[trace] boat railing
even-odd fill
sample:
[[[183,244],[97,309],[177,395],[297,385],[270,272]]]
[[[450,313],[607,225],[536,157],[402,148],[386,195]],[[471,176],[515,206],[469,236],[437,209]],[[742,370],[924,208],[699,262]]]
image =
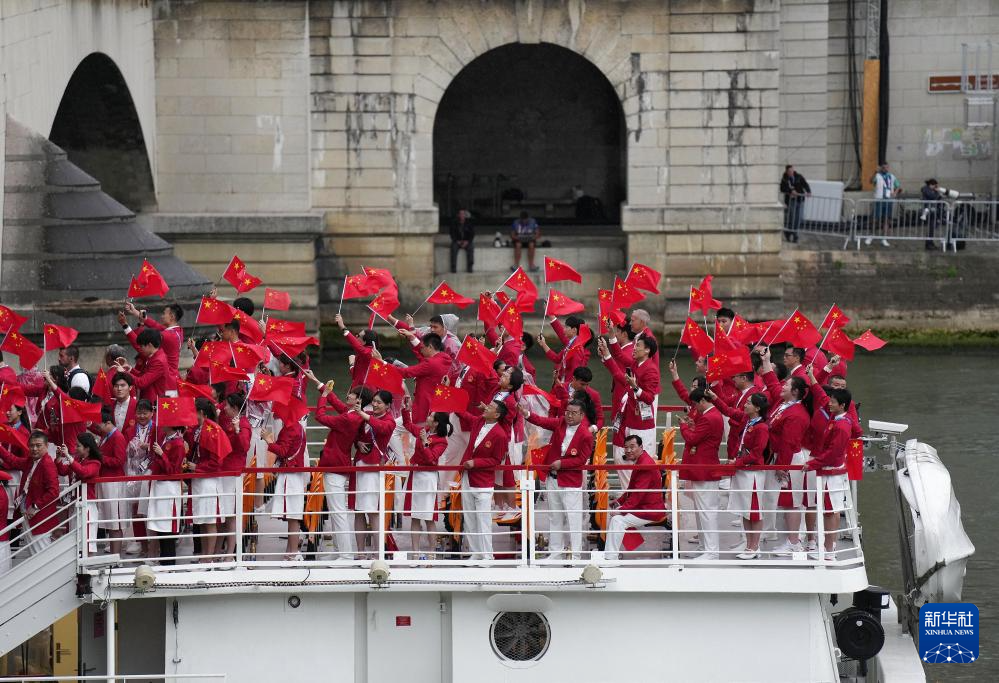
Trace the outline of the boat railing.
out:
[[[853,568],[864,564],[859,529],[849,487],[842,479],[817,476],[807,485],[740,488],[735,477],[727,491],[710,488],[707,496],[679,476],[709,470],[723,477],[736,473],[733,465],[609,464],[586,465],[582,488],[550,488],[547,468],[530,464],[497,466],[498,475],[513,474],[512,488],[473,489],[461,467],[419,467],[395,465],[330,468],[250,468],[232,475],[228,493],[192,494],[188,483],[206,475],[190,473],[168,477],[138,477],[133,480],[180,480],[181,486],[173,493],[113,497],[89,499],[85,488],[75,488],[76,529],[81,567],[100,565],[104,554],[94,518],[95,510],[117,510],[117,516],[101,518],[106,525],[122,527],[122,552],[107,563],[131,571],[143,563],[167,572],[212,568],[368,567],[376,559],[393,566],[428,567],[553,567],[597,565],[648,567],[671,566],[825,568]],[[611,486],[610,474],[630,472],[653,469],[664,478],[662,487],[630,491],[651,493],[661,506],[644,504],[640,511],[617,510],[616,501],[624,491]],[[776,520],[778,530],[790,520],[797,524],[803,547],[781,555],[775,552],[788,533],[765,529],[759,555],[745,550],[742,516],[751,506],[762,520]],[[816,496],[810,515],[797,514],[778,506],[778,495],[802,495],[828,489],[833,499],[845,501],[836,510],[835,548],[827,552],[821,540],[810,553],[803,544],[826,537],[828,496]],[[197,499],[220,496],[232,512],[229,525],[195,525]],[[420,487],[414,497],[405,482],[417,473],[435,473],[436,487]],[[366,490],[358,491],[353,482],[358,473],[377,474]],[[169,499],[170,516],[153,516],[151,502]],[[757,466],[769,482],[788,467]],[[168,533],[136,532],[158,521],[173,529]],[[169,557],[156,549],[165,540],[176,540],[176,553]],[[553,516],[565,521],[562,538],[553,540]],[[302,533],[302,545],[288,548],[289,530]],[[333,474],[350,481],[343,489],[333,489]],[[698,502],[707,499],[706,514],[698,515]],[[301,523],[285,521],[302,509]],[[367,495],[364,505],[357,505],[356,494]],[[413,515],[430,519],[415,524]],[[812,532],[806,535],[805,517]],[[139,505],[150,505],[141,515]]]

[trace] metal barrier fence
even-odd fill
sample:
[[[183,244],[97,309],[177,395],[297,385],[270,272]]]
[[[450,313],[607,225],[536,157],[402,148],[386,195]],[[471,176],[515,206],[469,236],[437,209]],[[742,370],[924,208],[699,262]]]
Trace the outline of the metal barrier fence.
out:
[[[80,483],[65,488],[52,505],[40,510],[29,518],[23,509],[18,509],[17,501],[12,501],[11,506],[16,519],[0,530],[0,544],[0,575],[10,569],[13,565],[39,553],[51,544],[53,540],[69,533],[74,533],[80,523],[78,512],[80,501]],[[96,519],[93,523],[96,529]]]
[[[786,207],[784,222],[785,237],[793,232],[842,239],[844,250],[852,241],[857,249],[875,242],[920,241],[940,246],[942,250],[957,251],[968,241],[986,242],[990,241],[999,242],[999,200],[982,200],[926,201],[916,198],[888,199],[884,200],[819,197],[813,196],[805,199],[799,208]]]
[[[367,566],[375,559],[402,566],[583,566],[589,563],[630,565],[801,566],[852,567],[864,563],[855,511],[846,477],[793,477],[785,495],[811,496],[811,510],[777,508],[779,485],[740,484],[736,476],[727,492],[709,484],[681,483],[677,471],[699,466],[659,465],[589,465],[581,488],[560,488],[552,478],[539,487],[542,469],[503,465],[497,469],[513,471],[518,481],[514,488],[472,488],[460,468],[436,467],[302,468],[294,470],[246,470],[249,483],[262,473],[279,477],[265,506],[253,507],[252,489],[214,495],[213,506],[234,511],[227,517],[206,519],[199,498],[176,487],[164,495],[152,486],[145,517],[131,512],[142,499],[129,496],[88,500],[85,489],[77,489],[76,507],[79,517],[96,502],[102,510],[119,510],[119,516],[102,520],[121,523],[125,542],[145,543],[145,550],[108,562],[130,571],[140,564],[158,564],[161,571],[189,571],[194,564],[211,564],[214,569],[303,566]],[[609,487],[610,471],[655,469],[669,477],[661,488],[631,489],[632,494],[651,493],[662,505],[644,505],[637,511],[614,509],[621,490]],[[91,565],[99,558],[91,531],[78,524],[80,564]],[[345,484],[345,478],[374,474],[375,484]],[[447,488],[437,486],[439,471],[454,472]],[[775,466],[763,466],[760,478],[776,482]],[[752,510],[760,525],[742,521]],[[833,518],[838,528],[827,530]]]

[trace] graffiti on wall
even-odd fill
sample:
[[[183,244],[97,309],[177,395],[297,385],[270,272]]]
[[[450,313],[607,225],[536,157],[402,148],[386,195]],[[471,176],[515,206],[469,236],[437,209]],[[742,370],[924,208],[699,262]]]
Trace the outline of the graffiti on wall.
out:
[[[948,156],[955,160],[986,160],[992,158],[993,150],[993,126],[989,124],[964,127],[926,129],[924,135],[925,157],[939,157]]]

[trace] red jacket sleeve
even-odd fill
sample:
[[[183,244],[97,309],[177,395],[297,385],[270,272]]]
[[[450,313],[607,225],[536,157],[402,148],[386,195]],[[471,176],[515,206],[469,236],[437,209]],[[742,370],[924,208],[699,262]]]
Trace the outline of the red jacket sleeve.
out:
[[[630,391],[630,384],[628,384],[625,374],[618,362],[612,357],[600,359],[611,374],[614,379],[615,380],[626,385]]]
[[[167,368],[161,357],[154,359],[151,355],[143,371],[137,372],[134,367],[131,373],[134,378],[136,389],[145,389],[164,378],[166,374]]]
[[[776,375],[772,370],[763,375],[763,378],[766,389],[769,404],[773,406],[780,404],[781,384]]]
[[[689,406],[694,405],[690,402],[689,393],[686,387],[680,379],[670,381],[680,401]]]
[[[692,427],[684,423],[679,426],[686,446],[695,446],[707,439],[711,432],[711,423],[705,415],[699,413]]]
[[[558,427],[561,422],[561,418],[550,417],[546,417],[532,413],[525,419],[529,422],[550,431],[554,431]]]
[[[556,319],[550,323],[553,330],[556,334],[561,343],[564,345],[568,344],[569,338],[566,333],[563,325],[560,320]]]

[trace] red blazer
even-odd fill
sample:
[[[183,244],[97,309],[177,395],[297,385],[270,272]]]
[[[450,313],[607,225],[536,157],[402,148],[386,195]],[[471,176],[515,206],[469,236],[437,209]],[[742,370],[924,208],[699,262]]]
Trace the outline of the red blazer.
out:
[[[231,448],[230,453],[224,457],[221,463],[221,470],[230,473],[240,473],[246,466],[246,458],[252,435],[252,429],[246,416],[241,414],[239,418],[239,433],[237,434],[230,418],[220,416],[219,424],[229,440]]]
[[[342,403],[335,394],[331,393],[327,396],[320,396],[315,416],[318,423],[329,428],[321,453],[318,465],[322,467],[351,467],[351,450],[353,445],[359,438],[364,421],[361,416],[352,411],[345,411],[346,405]],[[335,411],[342,414],[337,415],[331,412],[331,405]],[[346,477],[350,472],[341,472]]]
[[[100,476],[101,462],[95,459],[89,459],[81,460],[75,459],[68,465],[61,461],[56,463],[56,469],[59,475],[69,477],[78,481],[86,483],[88,501],[94,501],[97,499],[96,484],[93,480]]]
[[[167,389],[176,389],[179,375],[179,360],[184,341],[184,331],[179,325],[167,328],[154,319],[148,317],[142,322],[146,328],[158,330],[161,334],[161,344],[160,348],[164,353],[168,364],[170,380],[173,384]]]
[[[200,447],[200,441],[203,428],[211,421],[206,418],[205,423],[201,428],[195,427],[189,427],[185,432],[184,439],[188,447],[189,460],[194,463],[196,467],[195,472],[202,474],[213,474],[220,471],[222,460],[217,453],[214,453]]]
[[[466,413],[465,418],[471,426],[468,445],[461,461],[462,466],[467,462],[472,462],[472,469],[466,470],[470,487],[492,489],[495,485],[495,467],[502,463],[507,454],[510,436],[503,424],[499,422],[488,425],[483,418],[470,415]],[[489,429],[488,433],[478,447],[474,446],[481,429]]]
[[[100,441],[101,460],[100,477],[119,477],[125,475],[125,465],[127,458],[127,441],[123,434],[120,430],[116,429]]]
[[[571,392],[568,385],[557,385],[553,390],[552,395],[562,402],[562,407],[550,406],[548,417],[556,418],[561,417],[564,407],[571,398]],[[604,411],[602,406],[600,394],[591,386],[586,386],[585,390],[594,406],[596,410],[596,425],[599,429],[604,427]],[[616,410],[616,405],[611,408]]]
[[[651,410],[660,389],[660,378],[658,367],[649,359],[640,364],[633,364],[632,369],[639,388],[633,391],[627,383],[625,374],[621,367],[612,356],[603,360],[604,364],[611,373],[615,380],[624,383],[629,388],[626,392],[627,400],[623,413],[622,426],[640,430],[654,429],[656,422],[655,411]],[[642,418],[640,404],[644,404],[651,413],[650,417]],[[617,446],[619,439],[623,444],[623,430],[619,430],[614,441]]]
[[[809,425],[810,417],[803,405],[799,402],[792,405],[778,414],[782,402],[775,405],[771,411],[768,419],[770,432],[770,449],[775,456],[775,464],[785,466],[790,465],[793,455],[802,449],[804,437]]]
[[[187,449],[183,436],[165,439],[161,445],[163,450],[162,455],[158,455],[151,449],[150,474],[157,475],[180,475],[182,471],[182,465],[187,453]]]
[[[448,442],[446,437],[441,437],[431,434],[429,438],[429,445],[424,445],[419,436],[423,424],[413,424],[411,411],[402,411],[403,425],[414,437],[415,447],[413,456],[410,460],[410,465],[421,467],[436,467],[441,456],[447,448]],[[407,487],[411,489],[411,476]]]
[[[665,515],[665,500],[663,488],[662,477],[658,469],[637,469],[632,471],[626,491],[617,501],[620,511],[630,513],[640,518],[653,521],[662,519]],[[635,463],[637,465],[653,465],[657,464],[647,452],[643,451]]]
[[[695,416],[693,425],[681,424],[680,430],[685,442],[682,460],[683,464],[719,465],[718,455],[724,428],[724,418],[721,411],[709,409],[703,413],[699,413]],[[705,468],[689,469],[681,469],[679,475],[681,479],[692,481],[718,481],[721,477],[717,469]]]
[[[594,437],[591,431],[589,422],[584,417],[577,428],[564,454],[561,448],[568,426],[563,418],[552,418],[531,414],[528,421],[552,432],[551,438],[546,449],[543,465],[550,466],[556,459],[561,461],[557,476],[559,486],[566,488],[582,488],[584,475],[581,467],[588,464],[592,456],[594,448]],[[542,469],[540,478],[544,478],[548,472]]]
[[[372,356],[372,348],[364,345],[358,338],[349,331],[345,331],[344,336],[353,350],[355,357],[353,368],[350,371],[352,382],[352,386],[358,386],[364,383],[368,372]]]
[[[398,369],[403,378],[415,378],[414,396],[412,410],[414,420],[418,423],[422,423],[430,411],[430,406],[434,390],[449,373],[453,358],[448,352],[441,351],[429,358],[421,357],[417,365]]]
[[[524,349],[522,340],[512,338],[505,341],[501,347],[497,355],[498,360],[501,360],[509,366],[519,367],[520,359],[523,354]],[[499,341],[499,337],[493,328],[488,328],[486,332],[487,341],[490,346],[494,346]]]
[[[769,441],[769,429],[765,420],[761,420],[746,429],[748,420],[744,419],[737,429],[738,438],[734,448],[739,449],[739,440],[741,440],[741,449],[735,457],[730,456],[736,468],[744,468],[765,464],[765,458],[764,454]]]
[[[23,473],[18,490],[18,497],[24,495],[24,506],[27,511],[37,507],[37,513],[26,515],[33,534],[44,534],[58,526],[57,504],[59,493],[58,475],[54,461],[48,454],[42,455],[25,491],[25,484],[34,462],[29,456],[15,456],[0,445],[0,461],[9,469],[18,469]]]
[[[305,467],[306,438],[304,429],[298,421],[283,425],[276,441],[268,446],[268,450],[275,455],[275,464],[279,467]]]
[[[746,420],[744,409],[750,397],[756,392],[754,387],[750,387],[744,392],[735,394],[734,401],[729,401],[716,392],[720,400],[714,404],[729,418],[729,434],[726,446],[727,457],[731,460],[736,458],[741,431],[741,425],[745,424]]]
[[[588,365],[591,354],[589,349],[582,347],[577,348],[570,351],[568,347],[571,340],[562,323],[557,318],[550,324],[564,347],[558,352],[547,349],[546,356],[553,362],[555,369],[554,385],[565,384],[571,381],[575,368]]]
[[[380,418],[371,413],[367,424],[362,420],[358,437],[354,444],[368,444],[372,446],[368,453],[357,451],[355,458],[357,462],[374,465],[380,465],[387,461],[389,454],[389,444],[396,425],[394,418],[387,412]]]
[[[486,375],[476,370],[469,368],[461,379],[460,387],[468,392],[469,397],[468,412],[478,415],[482,414],[478,407],[479,403],[488,403],[497,392],[498,377]]]
[[[124,423],[120,428],[123,433],[135,426],[135,415],[137,400],[136,398],[130,396],[128,400],[128,405],[125,418]],[[108,407],[114,410],[118,403],[116,400],[112,399]]]
[[[174,380],[172,388],[169,366],[163,349],[158,349],[147,359],[142,370],[135,366],[131,372],[135,380],[135,384],[140,397],[155,402],[159,396],[163,396],[167,390],[176,389],[176,384]]]
[[[806,470],[818,470],[818,474],[822,476],[830,476],[845,473],[845,467],[847,451],[851,435],[850,421],[844,414],[828,422],[821,449],[808,460],[805,466]]]
[[[633,359],[632,352],[633,342],[630,340],[623,344],[619,342],[611,343],[608,346],[610,352],[613,357],[623,369],[627,369],[633,365]],[[612,378],[612,407],[614,415],[621,404],[621,401],[629,387],[629,385]]]

